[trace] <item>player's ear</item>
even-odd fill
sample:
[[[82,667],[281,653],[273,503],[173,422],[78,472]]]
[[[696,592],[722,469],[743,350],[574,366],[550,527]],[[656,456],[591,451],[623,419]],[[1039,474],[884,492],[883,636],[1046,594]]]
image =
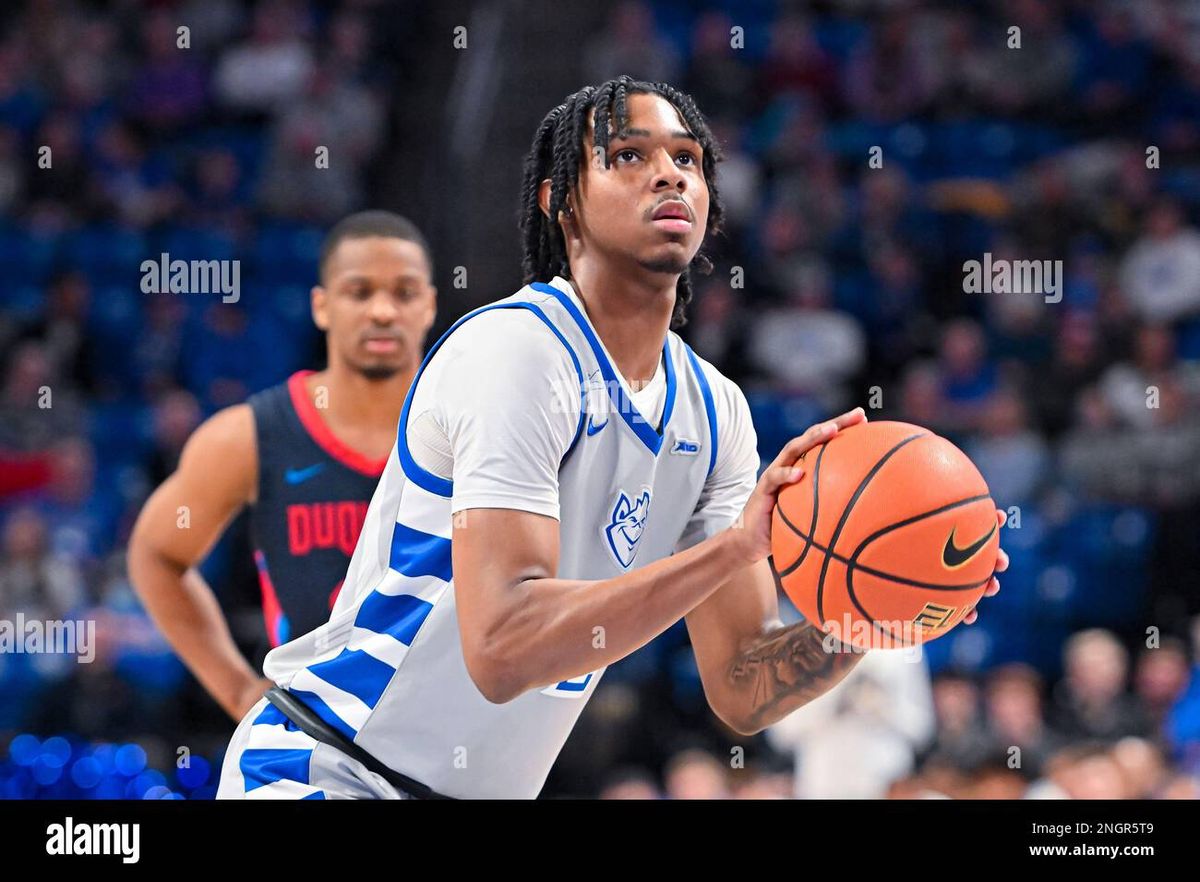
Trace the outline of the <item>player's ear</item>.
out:
[[[310,293],[310,306],[312,318],[317,328],[323,332],[328,331],[329,326],[328,313],[328,295],[326,289],[320,285],[314,285]]]
[[[560,213],[560,220],[563,230],[564,239],[569,240],[578,238],[579,230],[577,223],[578,212],[577,212],[575,191],[571,190],[567,194],[564,206]]]
[[[551,179],[547,178],[539,183],[538,196],[538,201],[540,209],[544,216],[549,217],[549,207],[552,184]]]
[[[429,306],[424,330],[426,333],[436,320],[437,312],[437,287],[431,284],[429,286],[430,293]]]

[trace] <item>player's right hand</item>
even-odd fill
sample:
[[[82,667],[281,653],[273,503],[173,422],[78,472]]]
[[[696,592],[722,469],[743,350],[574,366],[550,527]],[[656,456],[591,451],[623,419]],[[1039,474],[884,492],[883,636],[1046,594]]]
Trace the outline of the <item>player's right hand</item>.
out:
[[[798,461],[808,450],[833,438],[840,430],[866,421],[865,409],[857,407],[833,419],[813,426],[787,443],[776,458],[763,472],[738,521],[731,529],[748,565],[769,557],[771,550],[770,539],[772,516],[779,491],[801,479],[805,467]]]

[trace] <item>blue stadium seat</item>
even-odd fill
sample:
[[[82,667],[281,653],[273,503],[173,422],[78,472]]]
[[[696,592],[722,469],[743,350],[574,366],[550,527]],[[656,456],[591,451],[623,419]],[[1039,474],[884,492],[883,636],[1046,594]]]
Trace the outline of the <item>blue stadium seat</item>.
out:
[[[805,396],[797,395],[782,395],[777,393],[761,391],[748,391],[747,399],[758,437],[759,453],[768,459],[773,459],[783,445],[794,436],[799,434],[826,415],[818,402]]]
[[[1068,600],[1069,613],[1080,627],[1092,625],[1119,625],[1138,612],[1142,601],[1154,532],[1154,521],[1148,512],[1136,507],[1094,503],[1082,507],[1054,533],[1055,559],[1077,579],[1077,587]]]
[[[310,300],[310,286],[291,284],[275,284],[261,282],[261,291],[257,283],[252,289],[257,293],[252,300],[252,308],[265,307],[271,314],[291,328],[298,330],[313,327],[312,322]]]
[[[89,436],[95,448],[97,460],[107,465],[145,462],[152,453],[152,414],[146,405],[136,402],[113,402],[95,401],[89,409]]]
[[[260,278],[280,283],[312,284],[316,281],[319,250],[325,232],[318,228],[295,224],[276,223],[262,225],[254,247],[254,267],[256,275]]]
[[[1178,327],[1177,336],[1177,353],[1180,358],[1191,360],[1200,360],[1200,316],[1182,322]]]
[[[89,328],[100,334],[108,333],[123,337],[128,342],[129,336],[138,326],[144,309],[144,299],[161,295],[142,293],[139,286],[135,281],[128,284],[108,284],[95,288],[89,306],[87,321]]]
[[[142,261],[153,257],[145,238],[139,231],[110,225],[96,225],[79,230],[68,238],[65,249],[67,260],[94,280],[111,281],[124,281],[131,285],[137,285],[141,273],[140,268]]]
[[[236,257],[236,244],[231,236],[227,233],[206,227],[195,227],[177,226],[165,230],[157,237],[155,257],[161,252],[169,253],[171,260],[230,260]]]
[[[844,62],[867,35],[867,26],[860,22],[837,18],[822,18],[814,24],[814,31],[818,44],[840,62]]]
[[[14,273],[11,277],[14,283],[5,287],[0,303],[6,316],[18,322],[32,322],[44,318],[46,305],[46,295],[44,287],[38,284],[23,284],[19,281],[21,277]]]
[[[60,248],[60,238],[55,234],[36,231],[6,225],[0,227],[0,265],[9,278],[26,283],[40,283],[48,279],[53,271]]]

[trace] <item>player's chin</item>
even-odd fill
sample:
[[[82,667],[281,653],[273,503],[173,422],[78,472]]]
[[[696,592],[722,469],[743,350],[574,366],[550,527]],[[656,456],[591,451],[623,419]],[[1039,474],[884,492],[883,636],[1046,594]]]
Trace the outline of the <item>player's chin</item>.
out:
[[[375,355],[365,355],[355,360],[353,367],[357,372],[368,379],[377,380],[384,380],[389,379],[404,369],[406,362],[404,358],[396,356],[383,357]]]
[[[697,249],[682,240],[665,242],[643,256],[640,262],[643,267],[649,271],[677,275],[683,273],[687,268],[695,255]]]

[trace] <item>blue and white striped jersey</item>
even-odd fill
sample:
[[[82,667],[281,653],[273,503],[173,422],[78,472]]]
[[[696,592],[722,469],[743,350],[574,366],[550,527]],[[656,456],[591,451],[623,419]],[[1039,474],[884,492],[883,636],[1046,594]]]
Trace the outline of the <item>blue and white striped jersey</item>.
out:
[[[603,666],[570,680],[545,684],[501,705],[486,700],[468,674],[460,641],[451,558],[452,527],[458,511],[474,507],[510,507],[556,515],[560,523],[559,578],[592,580],[614,577],[702,540],[733,523],[753,488],[759,462],[748,407],[737,387],[696,356],[678,336],[669,332],[662,351],[666,380],[660,428],[639,415],[569,282],[558,277],[466,314],[429,351],[405,402],[395,448],[374,495],[341,592],[327,624],[272,651],[265,660],[265,674],[304,700],[328,722],[389,766],[443,793],[459,797],[535,797],[604,670]],[[452,465],[438,475],[427,457],[414,456],[414,403],[443,371],[473,378],[498,403],[441,423]],[[454,343],[467,324],[477,336],[491,324],[507,335],[501,358],[492,345],[486,357]],[[477,491],[476,472],[500,475],[487,492]],[[497,317],[522,310],[521,330]],[[542,476],[523,488],[521,474]]]

